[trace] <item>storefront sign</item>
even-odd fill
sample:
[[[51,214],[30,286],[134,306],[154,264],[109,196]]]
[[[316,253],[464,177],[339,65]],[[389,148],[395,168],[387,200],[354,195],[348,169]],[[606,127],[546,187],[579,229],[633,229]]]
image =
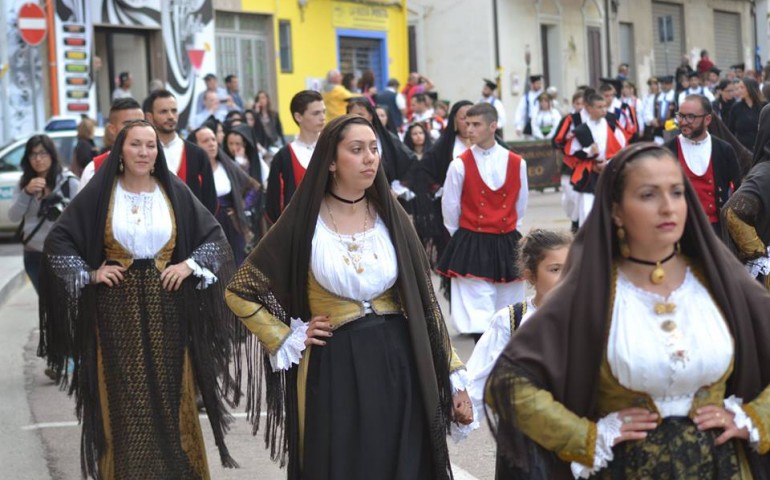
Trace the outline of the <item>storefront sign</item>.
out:
[[[93,31],[91,16],[91,10],[86,0],[75,0],[70,2],[57,1],[54,18],[57,63],[59,68],[57,81],[58,85],[59,111],[60,115],[76,115],[85,114],[96,119],[95,89],[93,85],[93,73],[91,69],[91,54]]]
[[[332,9],[332,25],[338,28],[344,28],[366,30],[387,30],[389,21],[389,11],[387,6],[380,6],[359,4],[340,2],[334,2]]]

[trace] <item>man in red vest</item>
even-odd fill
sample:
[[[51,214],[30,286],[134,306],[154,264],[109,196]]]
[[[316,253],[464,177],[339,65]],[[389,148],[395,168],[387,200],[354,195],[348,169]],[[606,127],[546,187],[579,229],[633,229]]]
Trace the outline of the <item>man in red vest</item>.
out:
[[[451,279],[451,316],[459,333],[472,335],[476,341],[487,328],[494,313],[507,305],[523,301],[525,289],[517,263],[519,234],[528,199],[528,186],[526,162],[518,155],[496,142],[497,110],[489,103],[480,103],[470,108],[467,113],[468,134],[474,145],[450,163],[443,189],[442,206],[444,224],[452,237],[437,266],[437,272]]]
[[[708,133],[708,128],[712,118],[712,105],[706,96],[699,95],[690,95],[685,97],[676,115],[681,134],[665,145],[678,157],[684,173],[695,189],[701,204],[710,222],[720,238],[726,240],[722,227],[719,213],[731,195],[741,185],[741,172],[735,151],[730,144]]]
[[[109,154],[113,143],[118,134],[123,127],[131,121],[144,119],[144,114],[140,105],[134,98],[120,98],[113,101],[111,105],[108,118],[108,122],[105,127],[105,144],[101,154],[97,156],[84,168],[80,178],[79,191],[83,189],[93,176],[98,166],[102,164]]]
[[[595,196],[595,188],[599,175],[609,162],[626,144],[626,137],[624,131],[618,124],[615,116],[607,114],[607,104],[603,96],[594,92],[586,94],[585,107],[588,117],[585,122],[574,129],[574,136],[568,145],[569,151],[565,150],[574,160],[574,167],[571,179],[571,183],[577,195],[577,210],[578,224],[582,225],[593,207]]]
[[[158,133],[169,170],[177,175],[181,180],[185,182],[195,196],[210,212],[215,213],[217,206],[217,199],[214,185],[213,174],[207,154],[198,146],[181,138],[176,131],[178,119],[178,113],[176,99],[170,91],[162,89],[153,91],[145,100],[143,106],[144,118],[155,127]],[[93,159],[89,166],[93,165],[93,169],[87,179],[85,169],[80,185],[81,189],[101,166],[108,156],[109,151]]]
[[[290,103],[290,109],[294,121],[299,127],[300,131],[296,139],[278,151],[272,160],[267,185],[266,215],[269,225],[275,223],[293,195],[303,178],[320,134],[325,124],[325,115],[326,109],[321,94],[311,90],[304,90],[295,94]]]

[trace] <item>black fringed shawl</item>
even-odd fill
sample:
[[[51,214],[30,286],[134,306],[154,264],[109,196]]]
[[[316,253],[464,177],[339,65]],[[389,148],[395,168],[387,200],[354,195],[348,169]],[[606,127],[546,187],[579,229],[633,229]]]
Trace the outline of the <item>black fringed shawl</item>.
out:
[[[488,416],[497,438],[499,451],[520,469],[521,478],[538,480],[573,479],[568,464],[535,444],[517,428],[511,395],[518,378],[524,378],[539,388],[545,389],[576,415],[597,421],[596,410],[599,370],[605,350],[603,344],[611,310],[610,291],[613,263],[619,254],[615,229],[611,216],[613,188],[627,162],[646,153],[661,154],[662,148],[649,143],[637,143],[620,152],[600,177],[594,207],[572,244],[560,284],[549,294],[549,298],[512,338],[491,372],[486,388],[494,405],[502,406]],[[723,313],[735,342],[734,369],[727,383],[726,397],[733,394],[748,402],[757,397],[770,382],[770,324],[767,320],[770,309],[770,294],[748,275],[743,267],[714,233],[701,207],[695,191],[685,176],[688,214],[681,242],[682,253],[698,262],[712,297]],[[761,457],[746,448],[754,479],[769,479],[768,456]]]
[[[393,197],[381,164],[374,183],[366,192],[388,229],[397,254],[398,272],[397,288],[408,323],[429,429],[436,479],[452,478],[445,437],[452,414],[451,390],[449,376],[451,345],[432,286],[426,254],[407,215]],[[322,201],[327,190],[330,163],[335,159],[325,157],[324,152],[330,151],[330,132],[355,122],[372,127],[364,118],[354,115],[344,115],[330,122],[322,133],[303,180],[284,212],[240,268],[227,288],[241,298],[262,305],[275,317],[288,325],[291,318],[310,319],[307,285],[311,253],[311,244]],[[266,383],[267,414],[266,445],[270,448],[272,458],[286,464],[288,453],[288,479],[300,479],[299,462],[297,387],[297,368],[273,373],[268,360],[263,360]],[[256,433],[261,409],[259,382],[252,367],[249,373],[247,408]]]
[[[105,259],[104,236],[108,205],[118,173],[119,158],[125,136],[120,136],[105,164],[65,210],[46,239],[41,277],[40,308],[40,339],[38,355],[46,358],[48,365],[57,372],[61,385],[76,397],[78,419],[82,422],[81,463],[83,475],[99,478],[98,461],[105,445],[98,391],[96,352],[97,301],[96,286],[88,285],[87,272],[98,268]],[[192,257],[200,266],[211,270],[219,280],[204,290],[196,290],[198,279],[191,275],[182,285],[184,310],[181,314],[197,385],[203,399],[223,465],[229,467],[238,466],[229,454],[223,439],[231,419],[222,400],[230,396],[234,405],[238,402],[240,394],[239,386],[229,373],[231,359],[238,356],[232,345],[246,330],[224,303],[224,288],[234,272],[232,252],[216,219],[192,194],[184,183],[168,171],[162,149],[158,149],[154,175],[172,204],[177,229],[176,245],[171,260],[172,265]],[[66,373],[67,356],[74,360],[74,370],[71,377]],[[240,362],[236,362],[235,377],[240,377]]]

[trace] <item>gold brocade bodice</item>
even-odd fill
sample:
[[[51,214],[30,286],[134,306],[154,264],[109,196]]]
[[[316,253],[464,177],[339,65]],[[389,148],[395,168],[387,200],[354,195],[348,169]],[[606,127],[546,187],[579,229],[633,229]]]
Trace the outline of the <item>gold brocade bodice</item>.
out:
[[[113,230],[113,218],[117,181],[117,179],[113,185],[108,208],[104,236],[104,241],[105,257],[106,261],[118,262],[122,267],[127,268],[131,266],[134,260],[133,255],[122,245],[116,240]],[[155,265],[158,271],[162,271],[170,261],[174,250],[177,231],[177,227],[173,207],[165,191],[160,186],[163,197],[167,204],[172,224],[172,230],[170,239],[157,253],[154,258]]]
[[[325,289],[315,278],[311,271],[308,276],[308,299],[311,316],[322,315],[328,315],[333,329],[365,316],[367,307],[364,302],[339,296]],[[403,313],[395,285],[369,302],[369,306],[373,312],[379,315],[398,314]]]

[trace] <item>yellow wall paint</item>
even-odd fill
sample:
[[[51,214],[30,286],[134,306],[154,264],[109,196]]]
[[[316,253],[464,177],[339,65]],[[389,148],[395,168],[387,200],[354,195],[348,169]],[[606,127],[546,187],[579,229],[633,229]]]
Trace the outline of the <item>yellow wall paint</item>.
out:
[[[271,15],[273,19],[278,99],[274,104],[278,106],[286,134],[294,135],[299,130],[291,119],[289,104],[293,95],[297,92],[306,88],[306,79],[311,78],[323,78],[330,69],[337,68],[337,30],[332,21],[334,4],[351,4],[332,0],[308,0],[304,12],[300,12],[299,3],[295,0],[241,0],[241,8],[243,12]],[[404,84],[408,74],[408,45],[406,0],[401,0],[401,6],[388,6],[387,37],[388,75],[399,79]],[[293,73],[281,73],[278,31],[278,20],[287,20],[291,22],[292,35]]]

